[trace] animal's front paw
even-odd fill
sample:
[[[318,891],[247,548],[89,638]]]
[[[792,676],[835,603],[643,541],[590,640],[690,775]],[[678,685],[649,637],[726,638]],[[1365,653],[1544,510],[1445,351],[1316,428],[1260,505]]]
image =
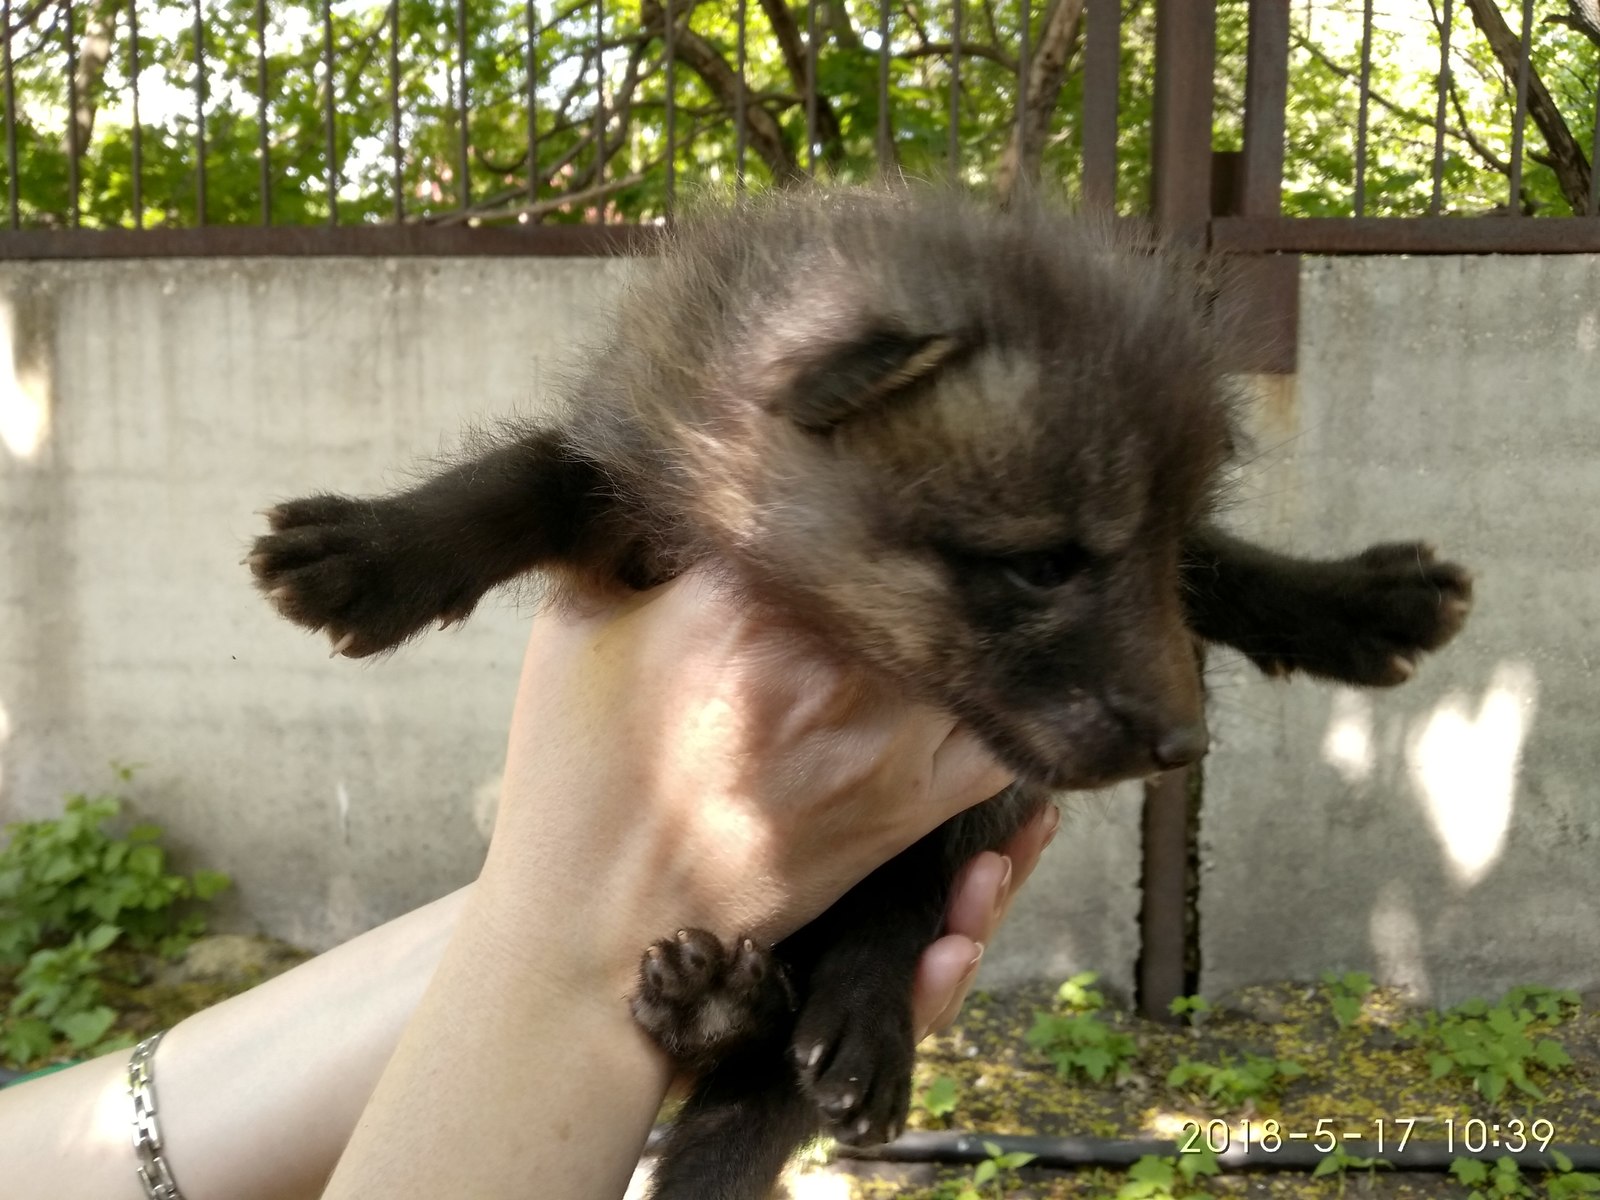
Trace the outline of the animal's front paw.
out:
[[[479,595],[461,577],[461,569],[446,555],[430,554],[427,540],[412,530],[400,500],[360,499],[324,494],[287,502],[266,511],[271,532],[257,539],[247,559],[257,585],[283,616],[307,628],[328,634],[334,654],[361,657],[395,647],[436,619],[464,619]]]
[[[835,1139],[848,1145],[872,1145],[894,1140],[904,1126],[909,1104],[914,1043],[909,1004],[887,1004],[865,1007],[851,1003],[850,990],[822,989],[810,994],[797,1022],[791,1052],[805,1090],[816,1104]]]
[[[1462,565],[1437,559],[1434,548],[1426,543],[1389,543],[1377,545],[1350,559],[1326,565],[1315,593],[1302,605],[1304,625],[1292,644],[1250,656],[1269,675],[1284,675],[1296,670],[1335,680],[1367,686],[1394,686],[1411,678],[1423,653],[1438,650],[1462,629],[1472,606],[1472,576]]]
[[[710,1065],[738,1045],[782,1027],[793,1008],[793,994],[783,967],[768,951],[749,938],[741,938],[726,947],[718,937],[704,930],[689,929],[650,945],[641,959],[638,985],[630,1002],[635,1019],[680,1065],[693,1070]]]

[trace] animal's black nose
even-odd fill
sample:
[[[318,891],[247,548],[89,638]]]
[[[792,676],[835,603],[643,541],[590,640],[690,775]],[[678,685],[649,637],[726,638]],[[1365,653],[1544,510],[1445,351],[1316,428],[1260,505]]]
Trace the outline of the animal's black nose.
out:
[[[1153,754],[1158,764],[1165,769],[1172,769],[1198,762],[1209,750],[1209,736],[1207,728],[1203,720],[1192,723],[1179,725],[1164,731],[1153,748]]]

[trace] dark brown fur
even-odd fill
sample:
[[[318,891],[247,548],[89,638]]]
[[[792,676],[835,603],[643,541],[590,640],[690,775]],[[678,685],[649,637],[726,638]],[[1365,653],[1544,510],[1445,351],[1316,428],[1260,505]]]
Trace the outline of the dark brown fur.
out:
[[[1000,215],[949,195],[808,192],[692,222],[643,273],[556,420],[515,430],[487,451],[406,493],[367,501],[324,495],[279,506],[249,562],[279,609],[355,657],[391,648],[436,620],[464,619],[488,587],[538,567],[647,586],[697,563],[716,563],[732,585],[809,623],[822,645],[868,662],[971,724],[1024,781],[887,864],[814,924],[774,949],[689,931],[649,948],[634,1012],[671,1053],[705,1073],[666,1147],[655,1193],[670,1200],[760,1197],[796,1143],[822,1127],[853,1143],[891,1138],[904,1119],[912,1048],[908,995],[918,953],[938,932],[953,871],[975,851],[1001,842],[1057,788],[1091,788],[1195,761],[1207,748],[1191,635],[1236,644],[1269,672],[1294,670],[1364,684],[1395,684],[1460,627],[1470,601],[1467,575],[1417,544],[1377,547],[1352,560],[1309,563],[1247,546],[1208,523],[1232,435],[1203,274],[1150,247],[1121,243],[1103,226],[1037,209]]]

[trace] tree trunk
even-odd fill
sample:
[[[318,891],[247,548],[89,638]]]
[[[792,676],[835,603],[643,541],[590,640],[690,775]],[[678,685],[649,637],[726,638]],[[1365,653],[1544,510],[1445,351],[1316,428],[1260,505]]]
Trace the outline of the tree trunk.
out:
[[[103,87],[104,74],[114,39],[119,6],[116,0],[92,8],[88,16],[85,31],[77,46],[77,61],[74,79],[77,103],[72,117],[75,125],[76,145],[81,156],[87,149],[93,130],[98,104]]]
[[[1045,15],[1039,41],[1029,65],[1026,109],[1013,124],[1012,135],[1002,155],[996,175],[997,196],[1002,205],[1010,204],[1022,180],[1032,182],[1038,178],[1051,117],[1055,110],[1073,51],[1080,37],[1084,0],[1052,0]]]
[[[1590,166],[1586,156],[1530,60],[1528,96],[1528,110],[1544,139],[1549,152],[1549,165],[1557,176],[1563,195],[1574,213],[1586,212],[1590,180]],[[1519,65],[1520,40],[1510,29],[1494,0],[1466,0],[1473,17],[1495,54],[1511,86],[1515,87]],[[1569,0],[1569,5],[1576,10],[1592,0]]]

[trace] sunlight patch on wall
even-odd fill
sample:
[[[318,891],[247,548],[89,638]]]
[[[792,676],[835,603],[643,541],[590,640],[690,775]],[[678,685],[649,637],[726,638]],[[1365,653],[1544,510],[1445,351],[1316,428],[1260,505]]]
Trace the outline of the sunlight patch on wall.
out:
[[[1422,933],[1409,892],[1401,881],[1392,879],[1383,882],[1369,916],[1369,938],[1377,965],[1377,976],[1386,983],[1406,988],[1419,997],[1431,996],[1431,985],[1426,967]]]
[[[1469,698],[1457,692],[1445,697],[1408,737],[1406,755],[1408,770],[1453,877],[1466,887],[1481,880],[1502,853],[1512,817],[1518,766],[1536,705],[1537,682],[1532,668],[1523,662],[1499,663],[1474,714]]]
[[[11,305],[0,300],[0,440],[15,458],[28,462],[35,457],[48,435],[50,408],[50,382],[46,371],[20,363],[16,352],[15,315]]]
[[[4,750],[11,733],[11,726],[8,712],[2,696],[0,698],[0,800],[3,800],[5,793],[5,759]]]
[[[1339,689],[1333,693],[1332,711],[1322,746],[1322,759],[1336,771],[1347,785],[1362,783],[1370,777],[1374,765],[1372,705],[1367,695],[1348,689]]]

